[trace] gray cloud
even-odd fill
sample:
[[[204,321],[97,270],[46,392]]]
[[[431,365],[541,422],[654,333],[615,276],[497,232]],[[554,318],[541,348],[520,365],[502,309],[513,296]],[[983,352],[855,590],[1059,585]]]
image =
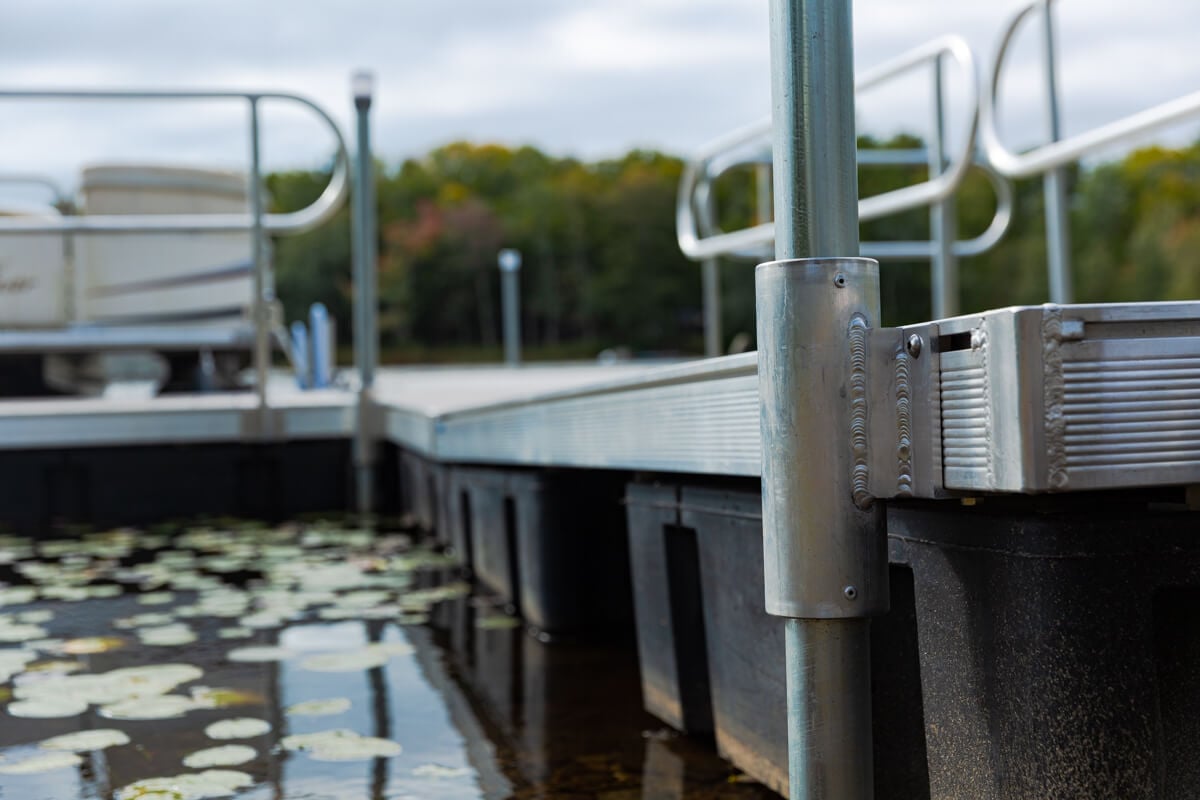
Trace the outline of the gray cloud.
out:
[[[6,86],[237,86],[293,90],[311,96],[329,108],[349,130],[348,76],[356,67],[371,67],[380,79],[375,135],[380,155],[392,162],[456,137],[533,144],[558,153],[603,157],[640,144],[682,152],[770,111],[766,3],[741,0],[485,0],[316,2],[312,0],[211,0],[204,2],[42,0],[36,3],[9,3],[0,32],[0,79]],[[1058,4],[1066,128],[1071,133],[1200,87],[1200,56],[1191,40],[1200,28],[1200,5],[1191,0],[1151,0],[1132,11],[1115,0],[1069,0]],[[132,107],[0,104],[6,123],[0,127],[1,169],[36,168],[67,178],[84,162],[112,158],[244,165],[243,112],[235,107],[161,107],[150,112],[146,126],[135,126]],[[946,0],[860,0],[855,5],[856,61],[862,69],[945,32],[963,32],[986,67],[1011,6]],[[1014,55],[1003,103],[1006,135],[1016,145],[1041,139],[1037,31],[1030,25]],[[927,82],[914,78],[863,99],[860,120],[873,131],[923,130],[928,117]],[[328,144],[311,123],[290,129],[282,123],[300,118],[267,109],[268,166],[314,165],[327,156]],[[1177,137],[1193,136],[1196,125],[1184,125]]]

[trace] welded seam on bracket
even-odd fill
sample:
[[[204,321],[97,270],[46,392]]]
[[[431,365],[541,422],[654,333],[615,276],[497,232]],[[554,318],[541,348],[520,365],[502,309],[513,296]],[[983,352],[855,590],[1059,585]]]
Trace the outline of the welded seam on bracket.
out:
[[[1065,378],[1062,353],[1063,331],[1062,309],[1056,305],[1048,304],[1043,307],[1042,331],[1043,347],[1043,395],[1047,486],[1053,490],[1062,490],[1068,487],[1067,455],[1064,407],[1065,401]]]
[[[850,347],[850,385],[851,411],[850,428],[853,457],[852,494],[855,504],[860,508],[869,508],[875,501],[869,490],[869,438],[868,367],[868,340],[869,328],[867,319],[862,314],[855,314],[849,323],[848,336]]]

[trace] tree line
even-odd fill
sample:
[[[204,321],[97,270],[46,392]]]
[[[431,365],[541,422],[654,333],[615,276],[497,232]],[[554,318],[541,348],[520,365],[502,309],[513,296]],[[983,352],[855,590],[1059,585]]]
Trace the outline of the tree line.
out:
[[[385,361],[491,359],[500,351],[498,250],[508,246],[521,250],[522,335],[530,358],[588,357],[606,348],[626,348],[632,353],[697,354],[702,350],[700,267],[682,256],[676,243],[674,209],[683,160],[664,153],[636,150],[616,159],[593,162],[551,156],[534,149],[457,142],[390,168],[376,164],[379,223],[379,321]],[[1079,303],[1200,298],[1200,146],[1177,148],[1152,147],[1131,153],[1119,161],[1073,170],[1068,177],[1074,285]],[[1004,240],[990,252],[960,262],[963,312],[1047,300],[1043,204],[1040,180],[1018,182],[1014,223]],[[352,311],[348,211],[343,209],[331,223],[316,231],[275,241],[276,286],[288,319],[303,319],[311,302],[323,302],[347,332]],[[884,324],[916,322],[930,318],[928,261],[886,262],[880,271]],[[753,262],[723,260],[720,267],[726,342],[741,332],[754,335]],[[984,175],[971,173],[956,198],[960,238],[975,236],[987,227],[996,208],[992,189]],[[732,172],[717,188],[722,227],[729,229],[753,222],[755,193],[750,170]],[[276,211],[300,208],[318,196],[328,173],[299,171],[273,174],[267,180]],[[929,238],[929,212],[915,211],[861,225],[862,240],[913,240]],[[859,181],[863,197],[923,179],[924,166],[860,166]],[[901,135],[883,142],[863,137],[860,147],[920,148],[919,139]]]

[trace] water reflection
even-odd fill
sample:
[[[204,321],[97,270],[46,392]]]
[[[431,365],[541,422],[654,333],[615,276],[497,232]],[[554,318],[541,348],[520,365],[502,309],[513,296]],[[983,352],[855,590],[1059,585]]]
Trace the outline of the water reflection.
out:
[[[454,597],[434,604],[427,624],[401,626],[390,613],[379,619],[315,620],[316,609],[362,587],[348,584],[243,640],[222,639],[218,632],[235,624],[230,618],[189,613],[204,593],[236,595],[248,586],[257,599],[283,590],[268,581],[270,569],[253,560],[259,551],[242,543],[223,545],[224,558],[237,551],[247,558],[247,568],[230,573],[239,584],[177,591],[171,604],[153,607],[192,626],[198,641],[183,647],[148,646],[111,622],[148,611],[132,589],[119,596],[68,602],[47,599],[4,606],[0,619],[33,610],[53,610],[47,636],[59,640],[85,636],[120,636],[124,645],[111,651],[74,656],[49,655],[55,644],[42,642],[38,662],[77,659],[84,674],[98,674],[122,667],[183,662],[203,670],[203,677],[174,689],[172,693],[197,695],[200,686],[229,691],[235,705],[212,708],[197,706],[175,720],[110,720],[100,715],[95,704],[78,716],[60,719],[17,719],[6,713],[0,726],[0,768],[37,754],[37,742],[72,731],[111,727],[128,733],[131,743],[81,755],[79,765],[31,775],[0,774],[0,797],[24,800],[110,800],[120,788],[148,778],[186,773],[181,760],[194,751],[230,743],[250,745],[258,754],[250,763],[231,767],[249,774],[254,782],[235,796],[247,800],[395,800],[402,798],[579,798],[679,800],[724,797],[775,797],[755,784],[738,783],[733,769],[714,755],[710,745],[674,736],[643,712],[633,643],[542,642],[519,628],[479,627],[498,612],[486,597]],[[444,565],[387,576],[368,543],[357,548],[326,548],[321,557],[336,571],[348,563],[365,564],[362,586],[387,586],[388,602],[404,602],[413,590],[445,586],[459,577]],[[401,743],[400,755],[345,761],[316,760],[313,753],[282,750],[283,737],[342,729]],[[338,672],[314,671],[306,660],[315,654],[352,653],[380,646],[389,656],[373,666]],[[211,740],[203,730],[211,723],[235,717],[263,718],[273,726],[268,734],[227,742]],[[290,654],[281,661],[237,662],[226,657],[234,647],[282,645]],[[287,714],[296,703],[345,697],[349,708],[323,716]],[[14,677],[18,686],[47,678],[32,669]],[[76,557],[98,579],[106,577],[101,567]],[[0,578],[15,585],[21,577],[9,572]],[[0,645],[2,652],[32,645]]]
[[[774,798],[778,795],[746,781],[712,752],[711,744],[679,737],[643,711],[635,645],[630,641],[610,641],[599,644],[577,641],[546,643],[520,629],[480,629],[478,619],[491,611],[465,599],[444,602],[432,616],[429,626],[413,636],[419,661],[429,674],[444,674],[452,684],[442,693],[461,692],[466,714],[480,733],[470,737],[490,744],[486,752],[471,755],[486,797],[544,798],[589,797],[671,800],[714,798]],[[493,767],[499,774],[490,785],[482,776]]]

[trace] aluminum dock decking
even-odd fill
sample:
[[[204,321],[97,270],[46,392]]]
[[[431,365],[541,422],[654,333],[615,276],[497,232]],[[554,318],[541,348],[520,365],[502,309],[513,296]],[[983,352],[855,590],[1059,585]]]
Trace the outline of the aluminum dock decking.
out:
[[[1200,483],[1200,423],[1194,410],[1200,403],[1200,303],[1141,304],[1022,307],[874,332],[864,381],[878,408],[895,408],[894,417],[876,412],[870,422],[871,450],[864,464],[873,497],[937,497],[943,492],[1054,492]],[[676,363],[389,369],[380,374],[367,409],[375,438],[438,462],[758,477],[761,469],[757,355],[751,354]],[[0,449],[17,450],[98,446],[347,439],[356,431],[357,394],[349,390],[300,391],[279,376],[271,384],[265,415],[250,393],[174,396],[143,399],[50,399],[0,402]]]

